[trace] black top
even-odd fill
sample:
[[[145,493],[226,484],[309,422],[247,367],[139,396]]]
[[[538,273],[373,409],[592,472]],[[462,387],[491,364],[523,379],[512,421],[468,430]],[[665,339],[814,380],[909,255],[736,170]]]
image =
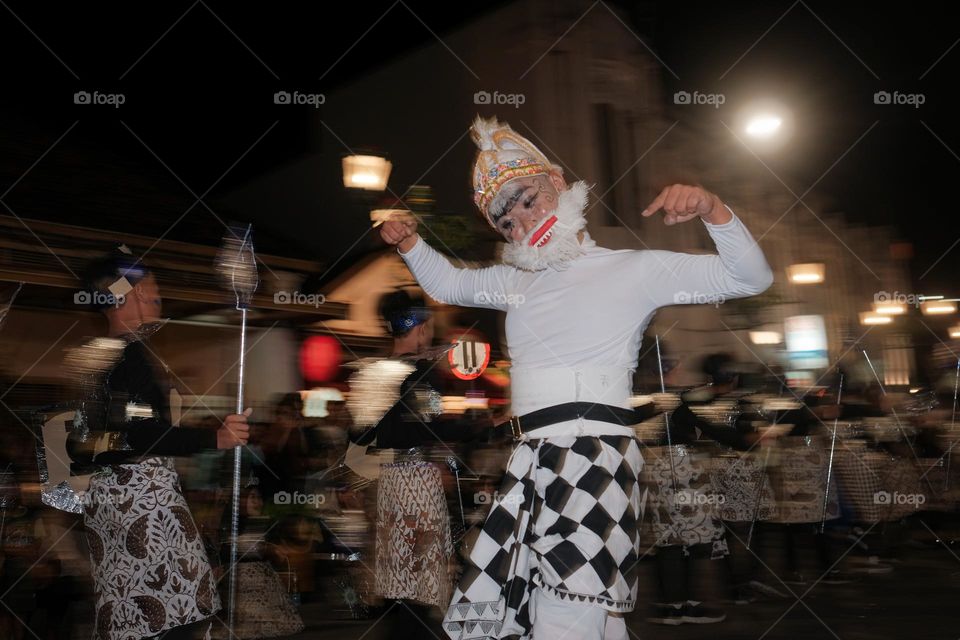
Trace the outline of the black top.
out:
[[[782,412],[779,416],[776,422],[780,424],[789,424],[794,426],[787,435],[792,436],[798,436],[802,437],[815,435],[822,430],[820,428],[823,423],[814,412],[812,407],[804,403],[802,406]]]
[[[359,444],[371,444],[375,438],[377,448],[405,450],[416,447],[427,446],[440,442],[463,442],[477,439],[484,435],[486,428],[481,424],[472,424],[451,420],[427,420],[419,414],[421,402],[417,395],[436,391],[441,386],[433,362],[429,360],[417,360],[414,371],[409,374],[401,384],[399,399],[375,426],[353,440]]]
[[[117,362],[103,374],[92,397],[84,401],[84,411],[91,438],[97,438],[105,431],[123,433],[119,441],[127,443],[123,450],[112,450],[100,453],[92,461],[98,464],[117,464],[147,455],[185,455],[216,448],[216,430],[175,427],[171,424],[169,401],[170,387],[162,373],[162,366],[152,355],[143,341],[135,340],[127,344]],[[127,420],[127,402],[151,408],[153,417]],[[76,456],[72,450],[70,455],[79,462],[90,462],[90,457],[78,451]]]
[[[744,451],[750,449],[750,444],[745,435],[752,430],[739,422],[733,427],[719,426],[709,422],[692,411],[689,402],[684,402],[669,416],[670,433],[672,444],[694,445],[698,439],[697,429],[705,437],[718,443],[739,450]]]

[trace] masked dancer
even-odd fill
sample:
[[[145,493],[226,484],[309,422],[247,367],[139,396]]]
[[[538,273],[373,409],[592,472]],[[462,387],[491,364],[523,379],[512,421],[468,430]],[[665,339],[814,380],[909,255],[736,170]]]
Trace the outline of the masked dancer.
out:
[[[736,298],[761,293],[772,283],[772,273],[761,251],[740,219],[715,195],[698,186],[674,185],[665,188],[642,214],[647,217],[663,209],[667,225],[701,218],[720,255],[693,255],[663,251],[611,250],[597,246],[586,230],[587,184],[567,184],[559,167],[505,123],[477,118],[471,136],[479,148],[473,167],[473,198],[483,218],[506,241],[501,264],[479,269],[458,269],[419,237],[415,222],[392,221],[382,225],[382,238],[395,245],[425,292],[436,300],[455,305],[491,308],[506,312],[505,334],[512,367],[512,420],[508,423],[518,443],[445,618],[445,631],[453,638],[552,637],[627,638],[623,614],[634,609],[638,590],[634,569],[639,556],[640,474],[643,461],[631,424],[637,422],[629,402],[642,334],[658,307],[699,298],[681,292]]]

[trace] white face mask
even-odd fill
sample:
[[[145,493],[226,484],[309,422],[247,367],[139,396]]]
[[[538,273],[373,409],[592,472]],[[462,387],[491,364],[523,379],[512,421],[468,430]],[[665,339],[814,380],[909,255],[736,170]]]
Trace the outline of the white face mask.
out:
[[[505,263],[526,271],[542,271],[549,267],[562,268],[565,264],[584,253],[585,247],[581,245],[577,235],[586,225],[584,214],[587,202],[588,187],[584,181],[578,181],[570,186],[568,190],[560,192],[556,209],[543,222],[518,241],[509,243],[502,249],[502,258]]]

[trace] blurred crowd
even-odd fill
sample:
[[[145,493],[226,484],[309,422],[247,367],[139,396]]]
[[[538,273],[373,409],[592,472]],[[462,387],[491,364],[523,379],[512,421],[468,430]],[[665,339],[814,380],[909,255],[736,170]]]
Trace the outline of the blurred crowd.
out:
[[[495,402],[465,403],[452,410],[443,396],[483,397],[477,375],[467,381],[451,375],[451,345],[436,345],[432,315],[421,299],[400,290],[384,297],[380,310],[394,344],[387,355],[348,363],[353,373],[318,406],[304,407],[308,392],[290,391],[249,417],[210,415],[197,424],[172,429],[182,441],[172,442],[166,428],[148,441],[168,454],[159,459],[130,446],[87,454],[80,444],[68,449],[76,476],[93,460],[100,469],[72,509],[43,466],[59,456],[50,434],[89,432],[90,420],[110,421],[110,401],[92,402],[104,388],[80,384],[78,403],[48,407],[24,404],[4,414],[0,467],[0,638],[74,638],[123,636],[125,620],[102,601],[103,592],[146,559],[152,568],[137,578],[145,590],[179,589],[196,579],[194,606],[202,613],[218,609],[201,573],[209,560],[212,586],[226,604],[232,528],[233,444],[242,443],[236,567],[237,605],[233,638],[263,638],[310,634],[300,611],[312,603],[325,620],[382,622],[391,637],[422,637],[426,628],[440,636],[440,617],[488,514],[511,496],[499,492],[514,441],[500,426],[509,416],[509,406]],[[814,387],[790,388],[770,369],[715,352],[692,364],[659,358],[636,374],[633,428],[643,451],[640,564],[649,595],[633,615],[663,625],[720,623],[733,607],[786,598],[818,585],[860,583],[869,590],[871,577],[894,573],[917,545],[955,544],[960,493],[960,465],[954,464],[956,384],[888,391],[879,381],[841,370],[826,372]],[[105,367],[114,396],[123,375],[136,377],[134,348],[148,350],[149,331],[125,342],[124,358]],[[141,416],[127,402],[125,424],[150,434],[151,423],[170,412],[165,400],[149,402],[142,391],[122,398],[149,403]],[[702,384],[684,388],[671,383],[680,368],[697,368]],[[172,534],[146,530],[165,518],[180,522]],[[145,620],[151,621],[148,594],[133,597]],[[144,365],[149,384],[164,378],[163,369]],[[221,441],[228,425],[241,425],[242,436]],[[229,637],[223,624],[213,625],[213,637]],[[184,429],[205,446],[187,447]],[[179,637],[200,637],[187,624]],[[171,540],[180,546],[164,561]]]
[[[673,389],[667,362],[665,391],[634,396],[644,460],[641,564],[653,581],[644,588],[655,595],[634,613],[655,624],[720,623],[732,608],[787,596],[816,585],[859,583],[867,590],[873,577],[893,573],[918,545],[953,544],[958,534],[959,465],[951,463],[956,440],[954,389],[888,391],[877,381],[856,381],[840,372],[825,377],[823,386],[791,390],[769,371],[737,362],[725,353],[704,357],[701,367],[704,385]],[[383,620],[392,637],[424,637],[420,622],[440,635],[439,620],[462,565],[489,511],[498,508],[499,488],[512,443],[492,430],[509,414],[492,404],[445,413],[433,394],[463,393],[469,384],[450,376],[445,350],[432,347],[432,326],[424,326],[422,344],[399,345],[388,357],[359,364],[341,400],[328,401],[320,416],[307,417],[301,392],[289,392],[250,418],[250,439],[242,451],[237,638],[282,637],[305,632],[300,608],[312,602],[327,620]],[[0,638],[87,638],[95,625],[88,539],[81,516],[43,505],[36,453],[39,440],[17,425],[40,424],[51,412],[32,409],[5,414],[0,466]],[[175,459],[181,487],[215,576],[222,576],[229,563],[232,452],[212,449]],[[211,416],[196,428],[218,430],[223,417]],[[398,376],[382,369],[384,363],[407,363]],[[639,388],[659,389],[657,380],[639,380]],[[217,582],[225,602],[225,581]]]

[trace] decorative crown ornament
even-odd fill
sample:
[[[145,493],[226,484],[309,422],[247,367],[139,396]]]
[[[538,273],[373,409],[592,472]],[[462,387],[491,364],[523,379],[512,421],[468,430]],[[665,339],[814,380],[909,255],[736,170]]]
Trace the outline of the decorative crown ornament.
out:
[[[546,174],[553,170],[559,170],[534,144],[516,132],[506,123],[499,123],[496,117],[485,119],[477,115],[471,127],[471,137],[478,149],[473,168],[473,179],[474,201],[480,211],[492,226],[491,222],[487,214],[487,208],[502,186],[511,180],[520,177]]]

